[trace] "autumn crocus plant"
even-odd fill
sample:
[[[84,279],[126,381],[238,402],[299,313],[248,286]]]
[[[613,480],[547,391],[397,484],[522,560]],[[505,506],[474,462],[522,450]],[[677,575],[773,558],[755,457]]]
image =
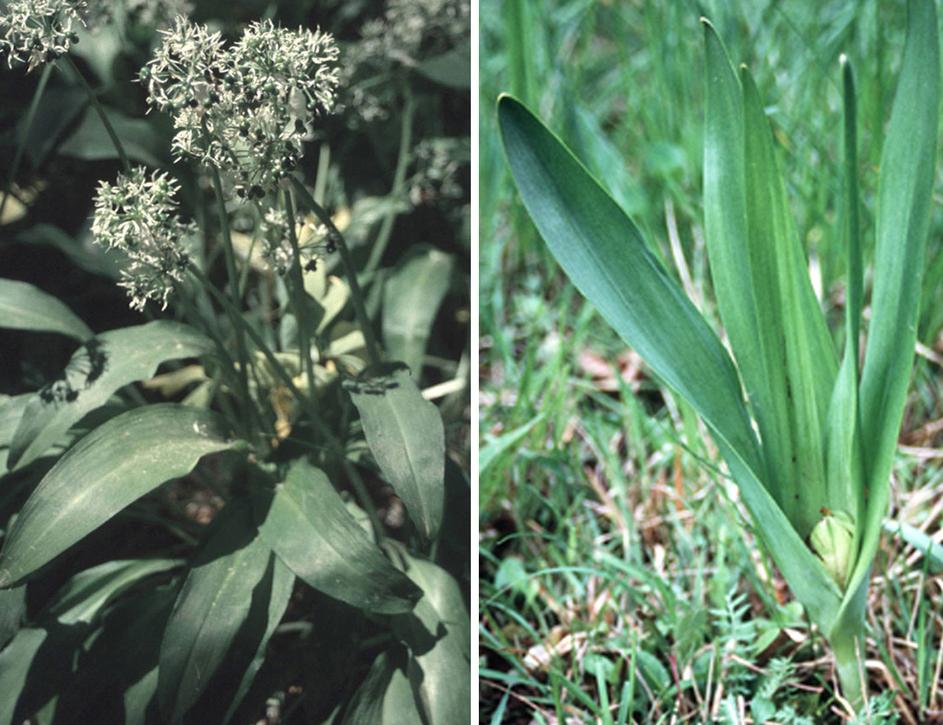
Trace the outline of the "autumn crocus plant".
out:
[[[935,160],[939,91],[939,56],[936,12],[933,0],[911,0],[901,71],[880,165],[871,313],[862,365],[858,343],[864,301],[857,184],[855,91],[851,64],[842,56],[844,111],[842,221],[848,264],[844,350],[840,360],[810,282],[805,255],[788,206],[772,136],[754,80],[745,66],[737,74],[711,24],[704,20],[706,51],[706,109],[704,166],[704,207],[707,245],[719,312],[733,352],[732,359],[710,326],[651,252],[634,224],[570,151],[521,104],[507,95],[499,100],[500,124],[509,164],[525,205],[546,243],[572,281],[628,344],[632,345],[667,386],[687,400],[708,425],[760,536],[792,590],[832,646],[843,695],[857,710],[867,702],[864,666],[866,588],[889,498],[889,480],[912,364]]]

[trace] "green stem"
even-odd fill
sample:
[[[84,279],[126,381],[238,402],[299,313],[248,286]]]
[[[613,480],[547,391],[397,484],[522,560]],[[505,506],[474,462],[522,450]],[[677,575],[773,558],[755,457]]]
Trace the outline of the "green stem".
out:
[[[843,697],[858,713],[865,705],[865,678],[863,664],[858,655],[859,646],[863,646],[862,637],[843,637],[831,643],[836,663],[836,667]]]
[[[370,364],[376,364],[382,360],[379,347],[365,305],[365,299],[357,277],[350,252],[345,239],[334,223],[327,211],[317,203],[301,182],[292,177],[293,183],[300,196],[301,201],[328,227],[329,233],[336,242],[351,290],[351,298],[358,321],[364,335],[369,360]]]
[[[308,320],[306,295],[298,241],[296,231],[295,215],[290,190],[286,188],[284,192],[285,209],[288,219],[289,239],[293,251],[291,269],[298,327],[299,347],[299,353],[302,359],[302,364],[308,379],[309,394],[313,393],[314,387],[314,375],[310,349],[310,340],[308,334]]]
[[[362,478],[348,459],[340,442],[328,428],[320,417],[319,412],[312,398],[303,395],[281,363],[255,330],[242,319],[241,314],[234,317],[255,345],[263,354],[281,380],[306,411],[311,422],[325,440],[328,451],[338,458],[345,472],[356,490],[366,492],[366,488]],[[232,309],[232,302],[212,286],[202,272],[192,263],[189,268],[191,272],[220,304],[228,309]],[[374,511],[371,521],[377,541],[383,538],[382,526]],[[370,505],[367,509],[369,514],[373,509]]]
[[[115,148],[118,153],[125,172],[130,173],[131,168],[128,157],[120,140],[114,128],[96,94],[73,61],[70,56],[67,54],[62,57],[79,80],[86,92],[93,107],[99,116]]]
[[[406,87],[401,123],[400,147],[390,196],[396,199],[402,194],[412,139],[412,124],[414,112],[414,100],[408,86]],[[373,246],[365,268],[366,274],[375,271],[378,267],[388,244],[397,213],[394,209],[387,213],[383,220],[382,225]]]
[[[249,435],[251,428],[249,410],[251,403],[248,382],[248,359],[243,328],[239,323],[241,322],[239,277],[237,272],[229,222],[219,172],[212,166],[212,177],[219,210],[219,218],[223,239],[223,248],[232,300],[232,305],[227,306],[232,322],[236,341],[239,366],[239,379],[245,434]]]
[[[13,161],[8,174],[7,182],[0,205],[0,219],[2,219],[7,200],[12,191],[32,125],[39,103],[44,92],[54,64],[46,64],[43,69],[25,118],[24,133],[17,146]]]

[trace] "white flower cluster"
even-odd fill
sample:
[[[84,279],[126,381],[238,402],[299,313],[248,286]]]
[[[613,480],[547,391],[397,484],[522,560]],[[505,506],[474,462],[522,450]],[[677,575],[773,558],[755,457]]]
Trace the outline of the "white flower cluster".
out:
[[[377,82],[377,77],[391,73],[397,66],[414,67],[424,59],[446,52],[468,36],[470,31],[470,5],[468,0],[389,0],[382,16],[364,23],[361,33],[361,41],[352,47],[344,71],[343,85],[347,90],[347,101],[359,117],[366,122],[388,118],[397,102],[394,85]]]
[[[283,210],[271,208],[264,215],[260,227],[263,245],[262,253],[269,264],[278,274],[285,274],[292,264],[293,252],[290,236],[288,216]],[[321,241],[328,236],[328,229],[322,224],[307,219],[296,225],[295,233],[299,248],[300,264],[307,269],[314,269],[320,256],[325,252],[333,252],[333,246],[329,241],[325,243]]]
[[[415,170],[409,182],[409,193],[411,202],[415,205],[431,202],[441,198],[457,199],[463,195],[463,190],[458,177],[458,171],[470,162],[470,147],[468,138],[437,138],[423,139],[413,150]]]
[[[189,259],[183,240],[196,232],[194,223],[183,223],[177,215],[178,206],[174,197],[179,187],[176,181],[164,172],[155,172],[149,175],[143,167],[136,167],[127,175],[119,174],[115,184],[100,182],[96,197],[92,231],[96,242],[110,249],[118,249],[127,257],[127,264],[122,267],[119,285],[127,289],[134,309],[143,310],[147,300],[159,301],[166,308],[168,296],[183,278]]]
[[[226,48],[220,35],[180,17],[172,29],[163,32],[163,42],[141,74],[147,84],[151,106],[172,114],[176,130],[172,148],[178,157],[192,157],[233,175],[237,194],[245,198],[261,198],[298,164],[303,154],[303,141],[311,135],[313,119],[332,110],[339,78],[336,63],[340,51],[331,35],[317,31],[281,29],[266,21],[251,23],[237,42]]]
[[[77,30],[83,26],[86,3],[82,0],[10,0],[0,5],[0,54],[6,54],[9,67],[17,63],[26,64],[28,72],[68,52],[72,45],[78,41]]]

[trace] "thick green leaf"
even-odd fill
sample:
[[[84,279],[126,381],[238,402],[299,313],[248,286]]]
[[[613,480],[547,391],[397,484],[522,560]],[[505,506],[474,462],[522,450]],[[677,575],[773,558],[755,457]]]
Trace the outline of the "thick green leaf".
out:
[[[203,455],[234,448],[236,443],[229,439],[224,422],[211,412],[172,404],[159,404],[136,409],[113,418],[88,435],[67,452],[46,475],[24,505],[6,537],[0,559],[0,587],[12,586],[47,563],[133,502],[166,481],[189,473]]]
[[[837,362],[825,321],[811,286],[806,259],[788,206],[784,184],[777,163],[771,130],[752,76],[743,68],[741,79],[743,85],[748,234],[752,242],[751,254],[754,263],[757,303],[761,324],[766,330],[779,335],[779,347],[766,352],[777,358],[785,357],[785,376],[775,393],[787,410],[791,441],[790,460],[780,462],[789,466],[781,506],[803,539],[821,517],[820,509],[826,504],[824,441],[828,403],[834,384]]]
[[[408,370],[394,365],[381,370],[367,371],[355,380],[344,383],[359,411],[367,443],[383,475],[395,489],[420,533],[428,540],[436,537],[443,514],[445,449],[443,421],[437,407],[424,399]]]
[[[625,341],[632,345],[663,380],[687,399],[712,430],[760,534],[794,591],[817,622],[830,622],[839,601],[837,589],[815,555],[805,545],[762,482],[761,456],[742,400],[737,373],[714,333],[648,250],[634,225],[564,146],[520,103],[506,96],[499,103],[499,116],[509,163],[526,207],[552,252],[577,288],[590,300]]]
[[[786,376],[780,333],[769,318],[772,310],[759,308],[760,288],[768,288],[773,281],[762,278],[772,270],[761,262],[766,252],[748,233],[745,144],[742,89],[722,43],[710,23],[703,21],[705,29],[706,63],[704,163],[704,206],[706,239],[713,285],[721,317],[730,340],[763,444],[765,464],[761,478],[781,507],[787,489],[796,486],[791,471],[791,432],[785,390]]]
[[[323,472],[300,459],[292,466],[285,481],[279,485],[271,499],[257,498],[256,514],[260,521],[259,529],[263,538],[282,561],[294,574],[314,588],[340,600],[369,611],[391,614],[410,611],[421,595],[420,590],[388,560],[347,510],[342,499]]]
[[[262,581],[272,570],[273,552],[258,534],[247,506],[237,504],[228,506],[215,519],[209,538],[197,558],[178,596],[164,634],[161,646],[158,694],[161,712],[169,722],[179,722],[197,701],[230,653],[232,646],[249,619],[257,589],[263,588]]]
[[[162,634],[175,600],[176,587],[164,587],[146,590],[125,599],[106,611],[101,626],[92,636],[91,644],[80,654],[76,671],[61,696],[56,711],[56,722],[78,723],[87,722],[144,723],[148,709],[152,709],[157,683],[157,667]]]
[[[442,54],[423,61],[416,66],[416,70],[428,79],[445,86],[460,89],[469,89],[471,81],[470,43],[462,40],[456,47]]]
[[[181,565],[182,561],[169,559],[111,560],[76,574],[58,591],[56,597],[46,610],[46,614],[64,624],[68,625],[80,622],[90,623],[106,605],[146,577],[168,571]]]
[[[0,401],[0,471],[6,471],[10,447],[16,430],[20,423],[24,411],[32,395],[28,393],[7,398]]]
[[[108,331],[88,340],[72,357],[62,377],[33,396],[28,405],[11,444],[8,465],[11,469],[28,464],[40,456],[74,424],[89,412],[105,404],[114,392],[130,383],[151,377],[164,361],[206,355],[213,347],[211,340],[187,325],[170,321],[155,321],[143,325]]]
[[[46,640],[47,632],[43,629],[22,629],[0,654],[0,725],[11,725],[14,721],[14,715],[20,695],[24,688],[37,653]]]
[[[92,337],[93,333],[88,326],[56,298],[28,283],[7,279],[0,279],[0,327],[6,328],[59,333],[81,341]]]
[[[288,606],[295,583],[295,576],[281,561],[278,557],[273,557],[271,571],[271,590],[266,609],[266,626],[251,662],[242,677],[223,720],[224,724],[231,721],[237,709],[242,702],[265,660],[268,643],[281,621]]]
[[[424,720],[418,708],[406,673],[400,660],[404,659],[402,652],[392,649],[380,653],[373,663],[364,680],[352,697],[343,721],[341,725],[359,725],[363,723],[369,723],[377,725],[409,725],[429,722]]]
[[[881,160],[877,210],[875,262],[870,324],[860,391],[862,437],[868,493],[861,552],[849,588],[866,587],[870,566],[878,544],[882,521],[888,506],[890,473],[911,375],[937,148],[939,92],[939,47],[936,6],[933,0],[910,0],[908,7],[907,38],[897,90]]]
[[[118,111],[106,109],[106,113],[129,159],[157,167],[164,165],[160,159],[165,155],[166,143],[162,136],[155,132],[155,125],[151,120],[132,118]],[[78,128],[59,148],[60,154],[88,161],[118,159],[118,153],[98,113],[89,109]]]
[[[418,379],[421,372],[423,359],[431,329],[440,305],[449,288],[453,261],[451,256],[435,249],[426,247],[420,250],[400,265],[385,282],[382,327],[384,344],[389,358],[404,362]]]
[[[422,589],[424,596],[412,613],[397,617],[393,625],[401,634],[411,651],[409,677],[430,723],[462,723],[470,721],[470,622],[464,600],[456,581],[449,573],[432,563],[413,557],[407,557],[407,572],[410,578]]]
[[[26,612],[26,586],[21,586],[10,589],[0,590],[0,651],[6,645],[19,629]]]

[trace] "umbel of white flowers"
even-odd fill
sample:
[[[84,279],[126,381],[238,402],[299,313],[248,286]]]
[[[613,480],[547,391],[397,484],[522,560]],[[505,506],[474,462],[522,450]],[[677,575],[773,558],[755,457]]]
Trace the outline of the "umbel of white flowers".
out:
[[[178,190],[178,182],[164,172],[154,172],[149,176],[143,167],[134,167],[129,175],[119,174],[116,183],[100,182],[96,196],[92,230],[96,242],[110,249],[120,250],[127,257],[127,263],[122,265],[119,285],[127,289],[134,309],[143,310],[147,300],[159,301],[165,309],[168,297],[178,281],[183,279],[189,259],[183,241],[196,232],[195,224],[182,222],[177,214],[178,206],[174,197]]]
[[[28,72],[68,52],[72,45],[78,41],[77,30],[85,25],[84,16],[88,6],[81,0],[10,0],[0,6],[0,53],[6,55],[8,66],[12,68],[17,63],[26,64]]]
[[[233,175],[236,193],[243,198],[261,198],[277,186],[277,182],[294,169],[303,155],[303,141],[311,135],[313,119],[332,110],[339,78],[337,45],[330,34],[302,29],[294,31],[277,27],[269,20],[251,23],[236,42],[226,48],[220,34],[179,16],[173,28],[163,32],[163,42],[140,75],[148,87],[150,106],[171,114],[176,131],[172,148],[177,159],[191,157]]]
[[[171,18],[189,13],[192,7],[188,0],[7,0],[0,0],[0,55],[5,55],[9,67],[19,64],[26,65],[28,72],[67,53],[79,39],[77,31],[83,27],[93,31],[122,17],[125,23],[154,27],[167,26]]]

